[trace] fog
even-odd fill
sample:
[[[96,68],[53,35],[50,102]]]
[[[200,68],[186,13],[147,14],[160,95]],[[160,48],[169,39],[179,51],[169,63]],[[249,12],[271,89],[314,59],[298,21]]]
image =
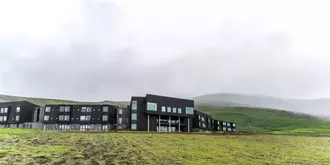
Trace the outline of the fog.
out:
[[[307,1],[275,1],[271,3],[262,1],[237,1],[233,2],[199,1],[117,1],[36,1],[0,1],[0,93],[5,94],[24,96],[56,98],[86,101],[115,100],[129,100],[131,96],[142,95],[148,93],[188,97],[211,93],[227,93],[258,94],[288,98],[317,98],[330,97],[330,64],[329,49],[330,25],[328,18],[328,2],[323,3]]]

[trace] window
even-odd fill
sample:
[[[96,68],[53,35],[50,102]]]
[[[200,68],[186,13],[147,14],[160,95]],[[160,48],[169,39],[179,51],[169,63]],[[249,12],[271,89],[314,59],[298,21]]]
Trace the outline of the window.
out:
[[[226,131],[226,127],[223,127],[223,131]]]
[[[92,112],[92,108],[91,107],[87,107],[87,112]]]
[[[204,122],[203,125],[204,129],[206,126]]]
[[[3,116],[0,116],[0,122],[4,121],[3,120]]]
[[[7,116],[3,116],[3,121],[7,121]]]
[[[90,121],[91,120],[91,116],[89,115],[86,116],[86,121]]]
[[[186,114],[194,114],[194,111],[192,107],[186,107]]]
[[[80,116],[80,121],[85,121],[86,120],[86,116]]]
[[[235,127],[236,126],[233,122],[233,127]]]
[[[198,115],[200,121],[201,118],[201,117],[202,116]]]
[[[64,115],[59,115],[59,121],[64,121]],[[64,108],[63,109],[64,111]]]
[[[50,112],[51,108],[52,107],[46,107],[45,110],[45,112]]]
[[[220,125],[220,121],[217,121],[218,125]]]
[[[70,112],[70,106],[65,106],[65,112]]]
[[[135,124],[131,124],[131,128],[132,130],[136,130],[137,129],[137,125]]]
[[[182,109],[180,108],[178,108],[178,113],[182,113]]]
[[[227,123],[227,126],[230,126],[230,123]]]
[[[201,117],[203,122],[204,122],[204,117]]]
[[[132,110],[137,110],[137,101],[133,100],[135,101],[132,101]]]
[[[137,120],[137,114],[133,113],[132,114],[132,120]]]
[[[167,112],[171,112],[171,107],[167,107]]]
[[[118,124],[122,124],[122,118],[118,118]]]
[[[155,103],[147,102],[147,110],[150,111],[157,111],[157,104]]]
[[[220,127],[218,125],[218,130],[220,130]]]
[[[69,121],[69,117],[70,119],[69,115],[59,115],[59,121]]]
[[[44,121],[49,121],[49,115],[45,115],[44,117]]]
[[[81,112],[86,112],[87,111],[87,107],[82,107],[81,110]]]
[[[108,121],[108,115],[102,115],[102,121]]]
[[[226,122],[223,122],[224,127],[226,124]]]
[[[228,131],[231,131],[231,128],[228,128]]]
[[[0,111],[0,113],[4,113],[4,108],[1,108]]]
[[[8,113],[8,108],[4,108],[4,113]]]
[[[161,109],[162,112],[166,112],[166,107],[164,106],[162,106]]]
[[[65,111],[65,107],[64,106],[60,106],[60,112],[64,112]]]
[[[18,115],[17,114],[15,120],[18,121],[19,121],[20,116]]]
[[[173,113],[176,113],[177,112],[177,108],[173,107]]]
[[[105,105],[102,109],[103,112],[108,112],[108,107],[106,106]]]
[[[20,107],[17,107],[16,109],[16,113],[17,111],[19,114],[20,110]]]
[[[118,114],[122,114],[122,109],[118,109]]]

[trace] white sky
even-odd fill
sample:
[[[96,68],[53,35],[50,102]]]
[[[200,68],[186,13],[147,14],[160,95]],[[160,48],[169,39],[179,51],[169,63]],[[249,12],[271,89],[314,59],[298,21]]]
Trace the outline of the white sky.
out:
[[[330,22],[328,18],[330,14],[328,1],[261,1],[175,0],[158,1],[152,0],[119,0],[113,1],[101,0],[97,1],[59,0],[54,1],[38,0],[0,0],[0,93],[19,95],[27,95],[44,97],[60,97],[74,99],[126,99],[131,95],[151,92],[187,96],[194,96],[207,93],[227,92],[244,93],[253,93],[285,97],[301,97],[305,98],[324,97],[330,97],[330,78],[329,74],[330,66],[330,40]],[[108,53],[118,50],[128,49],[134,53],[132,59],[135,64],[148,70],[159,70],[159,74],[172,74],[163,72],[159,66],[166,68],[182,57],[190,59],[194,69],[188,69],[182,72],[174,70],[178,75],[175,80],[168,82],[163,89],[151,88],[149,82],[141,82],[141,89],[127,82],[122,83],[128,76],[114,80],[127,86],[132,86],[132,90],[125,89],[122,95],[102,93],[87,97],[82,97],[78,92],[62,84],[45,82],[43,90],[37,90],[38,86],[28,86],[23,84],[34,84],[32,80],[20,75],[42,79],[42,75],[32,70],[31,66],[17,68],[17,62],[32,60],[37,64],[42,55],[45,59],[74,57],[72,53],[65,52],[73,45],[79,43],[96,46],[98,54],[94,55],[96,59],[112,61],[114,57]],[[109,86],[102,84],[95,84],[108,89],[112,86],[123,89],[123,85],[111,84],[112,79],[107,79]],[[45,74],[54,72],[46,65],[40,65],[36,70],[45,70]],[[222,66],[202,70],[211,62]],[[63,96],[48,88],[64,89],[69,91],[62,92]],[[180,79],[180,75],[186,80],[192,81],[188,84]],[[212,53],[216,55],[215,59],[209,59]],[[261,83],[253,80],[268,79]],[[49,49],[53,51],[41,54]],[[198,81],[202,78],[207,81]],[[116,56],[116,61],[121,58]],[[197,87],[204,83],[203,87]],[[55,88],[56,84],[61,88]]]

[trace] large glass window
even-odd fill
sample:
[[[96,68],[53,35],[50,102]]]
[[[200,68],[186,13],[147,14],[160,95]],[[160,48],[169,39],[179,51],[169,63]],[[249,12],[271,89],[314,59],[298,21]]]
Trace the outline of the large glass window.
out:
[[[7,121],[7,116],[4,116],[3,119],[3,121]]]
[[[18,121],[19,121],[20,116],[18,115],[16,115],[15,120]]]
[[[132,110],[137,110],[137,102],[138,101],[134,100],[132,102],[132,108],[131,106]]]
[[[171,107],[167,107],[167,112],[171,112]]]
[[[20,107],[17,107],[16,109],[16,113],[17,111],[19,114],[20,110]]]
[[[64,119],[65,121],[69,121],[70,117],[69,115],[64,115]]]
[[[86,112],[87,111],[87,107],[82,107],[81,110],[81,112]]]
[[[186,107],[186,114],[194,114],[194,109],[191,107]]]
[[[49,121],[49,115],[45,115],[44,117],[44,121]]]
[[[120,118],[122,117],[118,118],[118,124],[122,124],[122,118]]]
[[[108,112],[108,108],[109,107],[105,106],[101,109],[104,109],[101,111],[105,112]]]
[[[65,107],[64,106],[60,106],[60,112],[64,112],[65,111]]]
[[[4,113],[8,113],[8,108],[5,108],[4,111]]]
[[[164,106],[162,106],[161,109],[162,112],[166,112],[166,107]]]
[[[118,114],[122,114],[122,109],[118,109]]]
[[[50,112],[51,108],[52,107],[46,107],[45,110],[45,112]]]
[[[137,114],[133,113],[132,114],[132,120],[137,120]]]
[[[132,130],[136,130],[137,129],[137,125],[135,124],[131,124],[131,128]]]
[[[0,116],[0,122],[3,121],[3,116]]]
[[[70,112],[70,106],[65,106],[65,112]]]
[[[4,108],[1,108],[0,111],[0,113],[4,113]]]
[[[63,121],[64,119],[64,115],[59,115],[59,121]],[[64,110],[64,109],[63,108],[63,110]]]
[[[87,107],[87,111],[86,109],[87,112],[92,112],[92,107]]]
[[[147,110],[150,111],[157,111],[157,104],[155,103],[147,102]]]
[[[86,120],[86,116],[80,116],[80,121],[85,121]]]
[[[102,117],[102,121],[108,121],[108,115],[103,115]]]
[[[182,109],[180,108],[178,108],[178,113],[182,113]]]
[[[177,108],[173,107],[173,113],[176,113],[177,112]]]

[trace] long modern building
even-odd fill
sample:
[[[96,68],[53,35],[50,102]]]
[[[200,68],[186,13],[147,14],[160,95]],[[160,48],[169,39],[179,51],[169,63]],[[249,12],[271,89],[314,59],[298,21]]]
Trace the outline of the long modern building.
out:
[[[236,131],[236,127],[235,123],[215,120],[209,115],[195,109],[193,100],[148,94],[143,97],[132,96],[130,104],[127,108],[120,108],[116,106],[107,104],[55,104],[40,106],[25,101],[0,103],[0,128],[24,128],[50,130],[69,130],[92,131],[128,130],[137,131],[170,132],[201,132],[224,131]]]

